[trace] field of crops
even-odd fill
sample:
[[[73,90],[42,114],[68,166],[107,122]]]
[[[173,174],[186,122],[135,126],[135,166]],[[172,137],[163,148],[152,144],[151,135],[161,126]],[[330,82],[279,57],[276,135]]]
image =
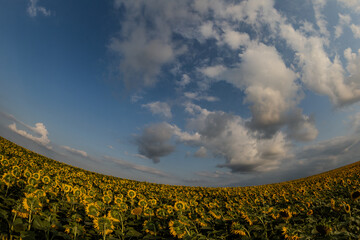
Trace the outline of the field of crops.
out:
[[[223,188],[186,187],[156,184],[134,181],[102,175],[67,165],[34,153],[0,137],[0,239],[176,239],[360,239],[360,161],[329,172],[306,178],[283,183],[251,187]]]

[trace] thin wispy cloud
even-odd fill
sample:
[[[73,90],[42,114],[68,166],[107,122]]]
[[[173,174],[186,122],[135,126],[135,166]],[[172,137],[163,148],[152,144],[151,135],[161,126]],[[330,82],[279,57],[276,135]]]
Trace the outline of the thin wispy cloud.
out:
[[[38,4],[39,0],[29,0],[27,11],[30,17],[35,17],[39,15],[40,14],[44,16],[49,16],[51,15],[51,11],[42,6],[39,6]]]
[[[72,148],[68,146],[62,146],[60,147],[66,150],[71,153],[79,155],[84,157],[88,157],[88,155],[85,151],[76,149],[74,148]]]

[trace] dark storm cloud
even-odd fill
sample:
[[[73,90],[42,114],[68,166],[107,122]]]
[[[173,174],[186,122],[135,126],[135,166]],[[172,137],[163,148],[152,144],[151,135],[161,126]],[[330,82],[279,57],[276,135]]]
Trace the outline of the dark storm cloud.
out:
[[[145,156],[150,159],[155,163],[159,162],[161,157],[167,156],[175,150],[175,146],[170,144],[169,142],[174,132],[174,128],[170,124],[164,123],[154,124],[149,126],[145,128],[140,136],[135,136],[135,143],[137,144],[139,153]]]

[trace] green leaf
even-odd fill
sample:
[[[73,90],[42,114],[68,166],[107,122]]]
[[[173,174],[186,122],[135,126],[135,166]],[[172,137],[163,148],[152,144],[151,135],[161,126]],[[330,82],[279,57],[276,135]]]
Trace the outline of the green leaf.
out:
[[[36,240],[36,236],[35,232],[31,231],[24,231],[20,232],[20,235],[23,240]]]
[[[129,227],[127,232],[126,235],[128,237],[135,237],[137,238],[142,237],[142,234],[134,229],[135,228]]]

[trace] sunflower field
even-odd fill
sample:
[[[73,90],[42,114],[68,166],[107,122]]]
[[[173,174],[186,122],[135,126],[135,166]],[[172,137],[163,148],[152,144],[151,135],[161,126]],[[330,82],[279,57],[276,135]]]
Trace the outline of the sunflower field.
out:
[[[49,240],[54,239],[207,239],[360,239],[360,162],[307,178],[281,183],[250,187],[216,188],[173,186],[128,180],[86,171],[45,157],[23,148],[1,137],[0,138],[0,240],[19,239]]]

